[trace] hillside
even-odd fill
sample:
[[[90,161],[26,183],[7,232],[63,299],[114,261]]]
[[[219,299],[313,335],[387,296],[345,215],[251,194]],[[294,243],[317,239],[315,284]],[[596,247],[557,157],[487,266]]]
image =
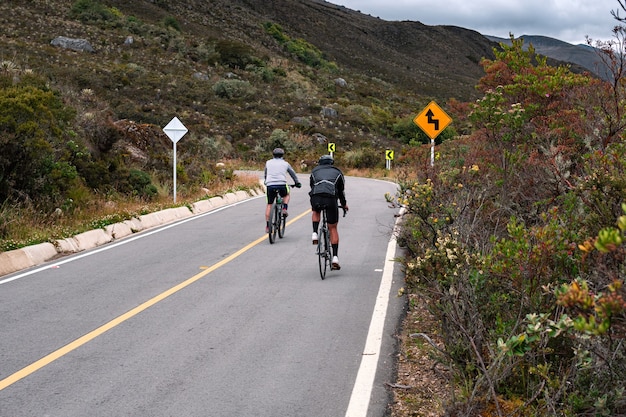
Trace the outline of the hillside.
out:
[[[433,98],[443,103],[451,97],[466,101],[475,97],[474,86],[482,74],[480,59],[491,54],[492,43],[476,32],[455,27],[429,27],[416,22],[388,22],[322,1],[277,0],[271,1],[222,0],[212,1],[133,1],[108,0],[100,2],[116,12],[113,16],[71,16],[72,7],[81,1],[67,0],[18,0],[0,3],[2,31],[0,42],[3,60],[44,75],[71,100],[79,112],[94,112],[112,120],[125,119],[162,126],[178,114],[190,130],[200,134],[224,137],[242,149],[253,147],[250,137],[267,137],[274,128],[291,129],[293,117],[308,117],[322,134],[349,137],[358,131],[371,141],[384,132],[373,132],[362,118],[347,115],[349,106],[380,106],[394,118],[411,117]],[[304,40],[320,50],[327,61],[337,63],[334,71],[312,68],[297,59],[264,30],[263,23],[277,23],[291,39]],[[249,84],[250,92],[242,97],[226,99],[216,96],[212,88],[229,74]],[[83,53],[51,46],[51,41],[59,36],[84,39],[93,46],[95,53]],[[334,104],[341,120],[352,126],[340,132],[319,120],[320,108]],[[248,65],[257,67],[253,70],[226,62],[223,55],[230,52],[250,55]],[[344,78],[348,88],[339,91],[332,83],[335,78]],[[88,100],[80,94],[88,90],[90,95]]]
[[[262,30],[262,24],[268,21],[280,24],[292,38],[302,38],[316,46],[332,61],[336,62],[343,71],[357,71],[362,74],[395,84],[424,96],[432,96],[444,100],[454,96],[463,100],[473,96],[473,86],[482,73],[478,63],[482,57],[492,55],[491,47],[495,46],[476,32],[460,28],[441,26],[426,26],[418,22],[389,22],[320,0],[274,0],[270,1],[238,0],[231,1],[221,0],[209,2],[201,1],[169,2],[168,10],[151,10],[155,18],[170,13],[181,20],[183,31],[199,36],[215,36],[230,39],[237,39],[259,51],[263,51],[280,56],[281,52]],[[130,7],[123,1],[111,1],[112,5],[129,14],[147,13],[147,8],[141,6],[141,1]]]
[[[214,141],[214,157],[256,158],[258,141],[268,138],[274,129],[330,137],[346,150],[364,145],[382,148],[408,139],[394,136],[393,124],[413,118],[432,98],[443,104],[451,97],[467,102],[477,97],[474,86],[483,73],[479,63],[483,57],[492,57],[492,48],[498,45],[477,32],[453,26],[428,26],[412,21],[390,22],[320,0],[249,0],[181,1],[141,0],[130,2],[119,0],[15,0],[0,3],[2,31],[0,38],[2,59],[23,69],[43,74],[78,112],[78,123],[83,130],[100,132],[111,128],[104,121],[128,120],[136,123],[163,126],[175,115],[179,116],[191,132]],[[312,50],[303,53],[319,52],[330,68],[312,67],[283,45],[263,27],[267,24],[279,25],[283,35]],[[51,41],[59,36],[82,39],[93,45],[94,53],[79,52],[51,46]],[[319,115],[324,107],[332,107],[333,121]],[[108,142],[108,138],[90,138],[91,142]],[[85,115],[95,115],[96,120],[83,120]],[[114,146],[108,143],[100,147],[105,151]],[[337,80],[346,80],[342,88],[335,84]]]
[[[543,36],[532,35],[524,35],[519,37],[524,40],[524,46],[527,48],[531,43],[537,53],[556,60],[572,64],[575,68],[579,66],[603,78],[607,78],[609,73],[605,65],[600,58],[599,51],[588,45],[575,45],[552,38]],[[511,45],[511,40],[492,36],[485,36],[489,39],[498,43],[502,42],[508,45]]]
[[[278,22],[286,28],[288,32],[312,42],[342,67],[392,83],[423,96],[430,96],[445,100],[451,97],[466,99],[473,97],[473,88],[478,78],[482,76],[482,70],[478,65],[481,58],[492,56],[492,44],[488,42],[477,32],[450,26],[426,26],[418,22],[391,22],[372,17],[340,6],[317,0],[308,2],[279,0],[270,2],[250,1],[244,2],[262,18]]]

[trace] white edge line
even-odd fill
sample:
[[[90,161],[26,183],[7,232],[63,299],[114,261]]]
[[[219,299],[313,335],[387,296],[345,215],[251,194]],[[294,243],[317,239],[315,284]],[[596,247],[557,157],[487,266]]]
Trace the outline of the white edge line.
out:
[[[392,286],[396,247],[397,247],[396,235],[398,224],[404,209],[400,209],[400,215],[396,220],[393,233],[388,245],[385,257],[385,262],[378,294],[376,300],[376,304],[372,317],[360,365],[345,417],[365,417],[367,413],[381,349],[384,326],[389,302],[391,286]]]
[[[58,262],[48,261],[45,266],[34,269],[0,281],[0,285],[16,280],[20,279],[25,277],[51,268],[51,266],[56,266],[71,262],[76,260],[102,252],[133,241],[138,239],[143,238],[181,224],[200,218],[249,201],[263,197],[265,195],[260,195],[247,199],[226,205],[207,212],[192,216],[188,218],[161,227],[157,226],[157,229],[149,231],[141,231],[135,236],[124,238],[118,242],[111,243],[100,248],[79,254],[70,254],[68,258]]]

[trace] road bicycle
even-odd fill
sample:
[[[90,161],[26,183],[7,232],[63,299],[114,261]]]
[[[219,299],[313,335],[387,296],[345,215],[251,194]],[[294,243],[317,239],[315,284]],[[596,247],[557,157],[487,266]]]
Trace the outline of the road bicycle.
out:
[[[332,258],[332,246],[330,240],[330,234],[327,222],[327,206],[323,206],[320,212],[320,222],[318,228],[318,236],[317,251],[320,275],[322,280],[324,280],[328,269],[331,268]],[[343,206],[339,206],[343,211],[343,217],[346,217],[346,210]]]
[[[286,224],[286,219],[282,212],[283,212],[283,197],[277,194],[270,211],[270,218],[268,234],[269,236],[269,241],[272,245],[276,240],[277,236],[282,239],[284,235]],[[295,186],[295,184],[289,186],[290,188]]]

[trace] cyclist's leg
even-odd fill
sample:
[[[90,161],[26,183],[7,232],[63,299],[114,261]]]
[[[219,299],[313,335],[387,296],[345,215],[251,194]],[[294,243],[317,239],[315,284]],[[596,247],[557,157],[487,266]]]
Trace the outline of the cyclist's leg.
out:
[[[339,262],[338,254],[339,242],[339,237],[337,227],[337,223],[332,224],[328,224],[329,233],[330,237],[330,241],[332,257],[331,268],[333,270],[337,270],[341,269]]]
[[[319,225],[321,218],[321,208],[322,200],[320,196],[312,195],[310,199],[312,214],[311,218],[312,220],[313,234],[312,236],[313,244],[317,244],[318,237],[317,232],[318,234]]]
[[[313,210],[312,213],[312,222],[313,230],[316,231],[318,230],[319,224],[321,218],[320,211],[317,211]]]
[[[327,220],[329,228],[330,234],[331,244],[338,245],[339,241],[339,236],[337,227],[339,219],[339,212],[338,205],[336,199],[330,199],[328,203],[327,216],[328,216]]]
[[[283,203],[286,208],[288,204],[290,199],[290,189],[288,185],[285,185],[283,190],[281,190],[281,195],[283,198]]]
[[[270,213],[272,204],[270,203],[268,203],[266,207],[265,214],[266,223],[267,222],[269,222]]]
[[[313,232],[317,232],[321,216],[320,215],[324,202],[322,197],[318,195],[311,195],[310,199],[312,214],[312,220]]]
[[[331,244],[334,246],[339,244],[339,236],[338,232],[337,223],[333,224],[328,224],[330,235]]]
[[[266,223],[266,227],[269,227],[270,213],[272,205],[276,198],[277,194],[277,190],[276,188],[272,186],[267,186],[266,199],[267,202],[265,214]]]
[[[339,215],[337,201],[336,199],[333,199],[327,210],[328,220],[328,225],[333,258],[332,263],[332,269],[339,270],[340,268],[338,257],[339,240],[338,225]]]
[[[289,197],[289,189],[287,185],[283,185],[277,186],[277,194],[279,194],[282,198],[282,212],[283,216],[287,217],[287,212]]]

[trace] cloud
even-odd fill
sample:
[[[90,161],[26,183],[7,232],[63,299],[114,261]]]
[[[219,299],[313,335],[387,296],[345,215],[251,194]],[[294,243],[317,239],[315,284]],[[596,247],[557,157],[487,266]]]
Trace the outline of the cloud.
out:
[[[575,44],[584,43],[587,36],[595,40],[612,40],[612,28],[620,23],[611,16],[611,10],[620,10],[622,16],[626,16],[616,0],[512,0],[508,1],[496,0],[449,0],[444,3],[433,2],[429,0],[362,0],[333,0],[329,3],[338,4],[357,11],[387,20],[406,20],[417,21],[429,25],[453,25],[475,30],[485,35],[490,35],[508,38],[510,32],[516,36],[529,35],[541,35],[551,37]]]

